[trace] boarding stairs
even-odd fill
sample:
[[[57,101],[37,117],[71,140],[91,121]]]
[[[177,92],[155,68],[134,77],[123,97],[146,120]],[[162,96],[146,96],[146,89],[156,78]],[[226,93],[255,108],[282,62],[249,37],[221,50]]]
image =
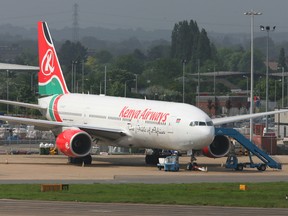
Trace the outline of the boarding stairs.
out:
[[[215,136],[218,135],[223,135],[228,136],[235,139],[236,140],[246,149],[251,153],[256,156],[264,163],[271,168],[280,169],[282,169],[282,164],[276,161],[272,158],[269,155],[259,148],[243,135],[235,129],[231,128],[215,128]],[[249,153],[250,159],[252,162],[251,155]]]

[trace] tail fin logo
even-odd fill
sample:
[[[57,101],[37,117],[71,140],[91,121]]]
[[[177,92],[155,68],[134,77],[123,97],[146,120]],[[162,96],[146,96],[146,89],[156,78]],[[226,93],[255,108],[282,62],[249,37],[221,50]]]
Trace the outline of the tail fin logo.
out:
[[[41,66],[42,72],[45,76],[47,76],[51,75],[54,71],[55,67],[54,66],[54,55],[52,50],[50,49],[48,49],[42,60]]]

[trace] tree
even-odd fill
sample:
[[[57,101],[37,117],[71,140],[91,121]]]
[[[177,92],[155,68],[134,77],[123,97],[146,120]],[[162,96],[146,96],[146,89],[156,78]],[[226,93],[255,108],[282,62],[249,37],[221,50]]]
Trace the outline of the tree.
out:
[[[211,117],[211,111],[214,105],[213,104],[212,100],[210,99],[208,99],[208,101],[207,108],[209,109],[209,113]]]
[[[138,59],[134,56],[130,54],[131,55],[126,55],[120,56],[114,61],[113,66],[115,68],[122,69],[120,70],[125,70],[129,72],[134,74],[138,74],[142,73],[143,69],[143,63]]]
[[[112,61],[113,57],[113,55],[109,52],[105,50],[103,50],[95,54],[95,57],[98,59],[99,63],[104,64],[110,63]]]
[[[199,37],[197,51],[197,57],[202,61],[206,60],[210,58],[211,58],[211,48],[210,41],[205,30],[206,29],[202,29],[200,34]]]
[[[225,103],[225,106],[227,110],[227,114],[229,117],[230,113],[230,109],[232,108],[232,104],[230,99],[227,99]]]
[[[68,40],[61,46],[61,47],[58,53],[59,59],[62,68],[64,73],[66,73],[69,71],[71,71],[72,63],[73,62],[77,62],[79,63],[86,60],[87,56],[87,48],[86,48],[79,42],[77,42],[75,43]]]
[[[168,58],[170,55],[170,47],[165,45],[159,45],[155,46],[148,50],[148,52],[147,56],[149,60],[156,60],[162,58]]]
[[[182,72],[181,74],[179,73],[183,71],[182,70],[181,62],[176,59],[172,59],[168,58],[169,59],[159,59],[154,61],[147,65],[146,70],[142,73],[141,77],[144,81],[145,82],[149,80],[152,85],[160,85],[164,87],[165,88],[170,88],[170,90],[178,90],[174,88],[173,87],[173,82],[174,84],[176,78],[182,76]]]
[[[278,59],[278,67],[282,68],[283,67],[285,72],[286,71],[287,71],[286,57],[285,53],[285,49],[283,47],[280,49],[280,53]]]
[[[262,54],[262,53],[257,50],[255,50],[254,53],[254,64],[255,72],[262,72],[266,71],[266,67],[264,63],[264,58]],[[240,71],[250,71],[251,67],[251,63],[250,59],[251,57],[251,53],[252,52],[249,51],[245,52],[239,62],[238,69]]]
[[[215,96],[214,108],[215,112],[215,116],[219,114],[218,113],[220,107],[220,103],[218,98],[216,97]]]
[[[35,55],[29,52],[24,52],[22,53],[15,58],[15,62],[16,64],[29,65],[38,65],[38,56]]]
[[[178,23],[174,25],[174,30],[173,28],[171,39],[172,37],[171,44],[171,54],[172,58],[191,60],[192,63],[195,63],[198,59],[202,62],[204,62],[208,59],[212,57],[216,57],[216,50],[214,46],[212,47],[206,31],[203,28],[200,32],[196,22],[192,20],[190,22],[184,21]]]

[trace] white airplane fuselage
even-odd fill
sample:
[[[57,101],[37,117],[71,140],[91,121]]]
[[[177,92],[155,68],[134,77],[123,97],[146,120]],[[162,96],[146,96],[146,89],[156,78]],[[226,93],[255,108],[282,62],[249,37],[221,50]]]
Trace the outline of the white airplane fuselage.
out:
[[[144,148],[152,148],[187,151],[192,149],[199,150],[211,144],[214,138],[214,127],[212,122],[208,115],[196,107],[188,104],[138,99],[82,94],[72,94],[56,95],[39,99],[39,104],[44,108],[48,107],[46,115],[46,118],[53,121],[60,121],[74,125],[80,124],[95,127],[120,129],[128,135],[113,141],[105,140],[106,144],[117,146]]]

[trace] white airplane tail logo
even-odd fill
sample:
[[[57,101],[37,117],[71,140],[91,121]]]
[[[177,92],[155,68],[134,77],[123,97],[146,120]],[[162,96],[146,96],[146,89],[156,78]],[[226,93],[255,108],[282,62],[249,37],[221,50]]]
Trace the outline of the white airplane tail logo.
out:
[[[41,66],[42,72],[44,75],[48,76],[53,73],[55,68],[54,65],[54,55],[52,50],[50,49],[48,49],[42,60]]]

